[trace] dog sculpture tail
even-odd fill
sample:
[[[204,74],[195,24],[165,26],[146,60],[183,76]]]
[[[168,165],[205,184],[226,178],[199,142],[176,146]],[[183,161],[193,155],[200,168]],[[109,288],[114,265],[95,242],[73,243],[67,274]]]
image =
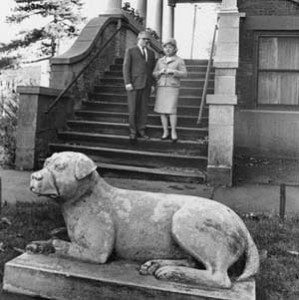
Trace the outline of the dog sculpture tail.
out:
[[[237,281],[240,281],[245,280],[257,273],[259,268],[259,254],[256,246],[249,232],[246,227],[247,242],[246,253],[246,262],[244,270],[242,274],[238,277]]]

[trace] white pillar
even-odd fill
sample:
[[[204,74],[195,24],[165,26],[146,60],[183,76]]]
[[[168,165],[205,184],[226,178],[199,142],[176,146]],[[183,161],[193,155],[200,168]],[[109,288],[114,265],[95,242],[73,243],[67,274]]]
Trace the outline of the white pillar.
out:
[[[120,14],[122,12],[121,9],[122,5],[122,1],[120,0],[105,0],[100,4],[102,5],[101,14]]]
[[[219,29],[218,34],[216,50],[216,54],[214,58],[215,76],[215,90],[213,95],[207,95],[207,103],[209,106],[209,139],[208,162],[208,181],[213,184],[224,185],[232,185],[233,175],[234,128],[235,122],[235,105],[237,105],[236,84],[237,69],[239,64],[239,38],[240,16],[237,6],[236,0],[223,0],[220,12],[218,25]]]
[[[149,6],[147,12],[147,20],[146,27],[150,27],[151,29],[155,30],[159,37],[162,38],[162,26],[163,6],[163,0],[155,0],[147,4],[151,5]]]
[[[147,0],[137,0],[136,9],[139,13],[142,18],[146,19],[147,9]],[[144,23],[145,25],[145,22]]]
[[[168,38],[173,38],[174,36],[174,24],[175,8],[175,4],[169,4],[168,1],[164,0],[163,11],[163,31],[162,35],[163,39],[164,40]]]
[[[237,4],[237,0],[223,0],[222,3],[221,7],[221,11],[238,11]]]

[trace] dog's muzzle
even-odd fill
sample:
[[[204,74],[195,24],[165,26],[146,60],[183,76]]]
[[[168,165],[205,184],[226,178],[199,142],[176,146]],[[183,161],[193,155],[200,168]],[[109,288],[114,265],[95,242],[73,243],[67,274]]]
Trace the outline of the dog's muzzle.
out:
[[[47,169],[43,169],[43,170],[36,172],[31,175],[30,188],[31,191],[36,194],[40,196],[47,196],[52,198],[56,198],[59,197],[59,192],[57,188],[55,179],[54,175],[51,171]]]

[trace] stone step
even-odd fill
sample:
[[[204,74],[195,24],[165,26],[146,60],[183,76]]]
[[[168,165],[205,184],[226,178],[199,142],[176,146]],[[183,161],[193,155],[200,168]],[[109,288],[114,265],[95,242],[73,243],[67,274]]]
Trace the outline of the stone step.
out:
[[[185,64],[190,65],[206,65],[208,64],[208,60],[206,59],[184,59]],[[122,65],[124,60],[123,58],[118,58],[115,60],[115,64],[120,64]]]
[[[110,164],[98,163],[98,171],[102,177],[116,177],[136,179],[143,180],[155,180],[169,182],[191,183],[195,183],[204,184],[206,181],[206,176],[205,172],[201,171],[197,168],[182,168],[176,167],[172,168],[168,167],[157,167],[153,168],[141,167],[137,167],[128,165]]]
[[[72,151],[85,153],[87,155],[91,156],[93,160],[103,163],[109,163],[116,164],[139,167],[156,168],[166,167],[171,168],[192,168],[196,167],[200,170],[205,170],[207,165],[207,157],[199,155],[186,155],[180,154],[149,151],[135,150],[122,148],[118,149],[113,148],[79,145],[64,143],[51,143],[49,146],[51,152]]]
[[[203,88],[203,87],[205,83],[205,79],[193,79],[189,78],[191,79],[182,79],[181,82],[181,87],[184,88],[188,87],[195,88]],[[107,76],[100,80],[103,85],[109,85],[124,86],[124,82],[123,77],[119,77]],[[213,78],[210,78],[208,85],[208,87],[213,88],[214,86],[214,82]]]
[[[190,72],[189,70],[187,78],[200,78],[204,79],[206,74],[206,69],[198,72],[194,71]],[[123,75],[122,70],[119,70],[115,71],[106,71],[104,74],[104,76],[118,77],[122,77]],[[215,74],[214,69],[212,69],[210,74],[212,78]]]
[[[114,112],[126,112],[128,111],[127,104],[126,102],[120,102],[100,101],[82,101],[83,107],[82,106],[83,109],[94,110],[98,110]],[[198,116],[199,108],[199,104],[194,106],[188,105],[179,105],[177,111],[178,111],[178,115],[197,116]],[[150,104],[148,105],[149,113],[153,113],[154,105]],[[207,116],[208,112],[208,108],[207,105],[204,109],[204,116]]]
[[[122,112],[97,111],[93,110],[79,110],[75,112],[75,115],[78,119],[94,121],[102,121],[106,122],[108,121],[118,123],[128,123],[128,113]],[[204,116],[200,126],[197,126],[196,121],[197,123],[197,117],[195,116],[178,115],[178,126],[184,127],[208,127],[208,118]],[[156,114],[148,114],[148,124],[153,125],[161,125],[160,115]]]
[[[187,71],[190,72],[206,72],[207,66],[208,65],[186,65]],[[111,65],[109,70],[112,71],[122,71],[123,66],[120,64],[118,65],[114,64],[116,65]]]
[[[119,149],[129,149],[134,150],[160,152],[172,154],[176,153],[182,155],[194,155],[207,156],[207,140],[203,138],[194,141],[188,140],[180,140],[176,143],[172,143],[170,139],[166,140],[162,140],[159,138],[152,138],[149,140],[138,139],[137,144],[136,142],[133,146],[130,142],[128,135],[105,134],[91,133],[76,131],[60,131],[58,134],[58,140],[63,141],[69,143],[67,144],[90,146],[105,147]]]
[[[127,95],[126,93],[122,93],[118,94],[106,92],[97,93],[93,92],[95,93],[90,93],[89,96],[90,100],[101,101],[109,102],[112,103],[116,103],[123,102],[127,103]],[[201,101],[201,96],[186,96],[180,95],[178,101],[178,105],[181,106],[199,106]],[[149,99],[148,103],[152,105],[155,103],[155,97],[153,94]]]
[[[129,129],[128,124],[124,123],[123,124],[119,123],[105,122],[90,121],[80,120],[68,120],[67,125],[68,129],[73,131],[88,132],[105,134],[109,134],[128,135],[129,133]],[[208,128],[195,128],[181,127],[177,127],[177,132],[180,139],[185,140],[191,140],[196,141],[196,140],[205,138],[208,134]],[[147,125],[147,133],[150,137],[155,138],[160,138],[162,130],[161,131],[161,126],[153,125]]]
[[[126,91],[124,86],[119,86],[111,84],[107,84],[105,85],[96,85],[94,88],[94,92],[101,92],[108,93],[106,92],[121,94],[125,93]],[[203,92],[203,86],[201,87],[181,87],[179,91],[179,95],[182,96],[201,96]],[[208,86],[207,93],[209,94],[213,94],[214,92],[214,90],[213,85],[209,87]]]
[[[6,263],[4,272],[3,289],[9,292],[49,299],[70,300],[144,300],[155,299],[164,300],[168,299],[175,300],[225,300],[251,300],[255,299],[255,281],[253,280],[235,283],[231,289],[201,289],[197,286],[158,280],[152,276],[141,276],[138,271],[141,265],[132,262],[124,261],[116,261],[101,265],[60,258],[50,255],[50,256],[29,254],[26,253]]]

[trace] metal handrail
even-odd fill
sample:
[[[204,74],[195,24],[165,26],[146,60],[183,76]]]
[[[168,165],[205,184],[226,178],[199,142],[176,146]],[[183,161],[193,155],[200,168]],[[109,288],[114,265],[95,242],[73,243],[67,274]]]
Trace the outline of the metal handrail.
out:
[[[213,37],[211,50],[209,59],[206,73],[204,86],[202,94],[200,107],[197,122],[197,124],[200,124],[202,120],[203,109],[206,101],[206,98],[209,80],[211,69],[212,62],[214,53],[215,43],[216,37],[216,33],[218,29],[218,24],[216,24],[215,27]]]
[[[98,56],[106,47],[121,29],[121,23],[119,22],[117,26],[117,29],[104,44],[103,46],[99,48],[95,54],[90,60],[75,77],[59,94],[55,99],[49,106],[49,107],[45,113],[46,114],[48,114],[56,105],[65,94],[73,85],[85,71],[92,63]]]

